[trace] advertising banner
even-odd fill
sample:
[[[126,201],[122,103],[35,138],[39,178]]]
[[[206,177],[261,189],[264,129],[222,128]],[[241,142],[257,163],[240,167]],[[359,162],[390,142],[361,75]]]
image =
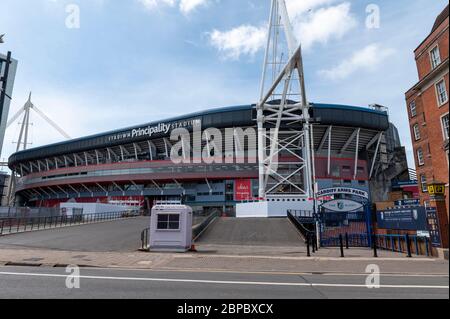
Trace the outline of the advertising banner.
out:
[[[424,207],[412,207],[410,208],[399,208],[386,210],[377,212],[377,219],[378,227],[385,229],[408,230],[428,230],[427,223],[427,219],[426,212]]]
[[[420,200],[418,199],[403,199],[401,200],[395,201],[395,205],[398,206],[420,206]]]
[[[328,210],[335,212],[351,212],[363,209],[363,204],[350,200],[341,199],[339,200],[333,200],[326,203],[322,204],[322,207]]]
[[[235,191],[234,198],[235,196],[235,201],[247,201],[252,199],[252,181],[250,180],[235,180]]]
[[[349,187],[334,187],[332,188],[328,188],[320,190],[316,193],[316,196],[319,197],[326,196],[330,196],[338,194],[343,194],[352,195],[360,197],[367,199],[369,198],[369,193],[363,190]]]
[[[436,208],[427,208],[426,211],[427,218],[428,228],[430,235],[431,240],[433,247],[440,247],[441,245],[441,241],[439,223]]]

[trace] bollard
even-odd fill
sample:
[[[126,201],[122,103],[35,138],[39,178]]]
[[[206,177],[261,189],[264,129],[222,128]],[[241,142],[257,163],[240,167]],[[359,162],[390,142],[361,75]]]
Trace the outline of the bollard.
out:
[[[308,233],[306,237],[307,251],[307,257],[311,257],[310,246],[310,236]]]
[[[348,233],[345,233],[345,239],[346,245],[346,249],[349,249],[349,238]]]
[[[314,234],[310,234],[309,236],[311,240],[312,252],[315,253],[316,253],[316,245],[315,236]]]
[[[405,238],[407,249],[407,257],[410,258],[412,257],[411,249],[410,245],[411,246],[409,234],[407,234],[406,233]]]
[[[341,253],[341,258],[342,258],[346,257],[344,255],[343,238],[343,237],[341,233],[339,236],[340,249]]]
[[[378,257],[377,250],[377,243],[376,236],[374,233],[372,236],[373,249],[374,253],[373,257],[376,258]]]

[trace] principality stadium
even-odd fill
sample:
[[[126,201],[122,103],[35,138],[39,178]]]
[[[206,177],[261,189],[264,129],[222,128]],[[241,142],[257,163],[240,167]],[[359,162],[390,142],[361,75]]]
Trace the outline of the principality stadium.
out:
[[[193,160],[175,163],[171,157],[176,141],[171,140],[171,134],[174,130],[182,128],[193,134],[195,127],[201,125],[202,130],[217,129],[225,136],[230,132],[238,129],[256,131],[256,105],[244,105],[209,110],[72,140],[18,152],[9,157],[9,168],[17,175],[16,201],[20,206],[39,207],[54,207],[63,202],[83,202],[118,203],[137,206],[148,210],[156,200],[182,200],[190,206],[205,209],[217,209],[228,215],[234,215],[237,203],[258,199],[258,162],[250,159],[255,158],[257,146],[250,142],[256,140],[249,133],[245,137],[245,146],[236,138],[224,138],[216,149],[215,154],[207,153],[215,159],[207,163]],[[393,147],[391,141],[396,139],[386,111],[381,106],[361,107],[326,104],[311,104],[309,111],[312,122],[311,131],[314,161],[314,173],[318,192],[335,187],[346,187],[370,194],[370,181],[382,163],[382,157]],[[183,147],[180,152],[194,159],[200,155],[195,153],[192,138],[189,146]],[[268,199],[274,201],[287,201],[292,199],[283,196],[283,189],[277,189],[278,196]],[[211,141],[204,133],[201,140],[203,150],[208,148]],[[289,154],[280,152],[280,161],[288,160]],[[244,161],[229,152],[246,156]]]

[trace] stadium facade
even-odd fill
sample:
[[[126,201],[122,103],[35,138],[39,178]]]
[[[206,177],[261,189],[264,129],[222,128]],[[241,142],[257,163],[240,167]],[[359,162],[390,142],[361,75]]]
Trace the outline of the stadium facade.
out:
[[[207,209],[218,209],[233,216],[236,204],[257,199],[258,195],[258,163],[255,157],[257,146],[253,142],[252,131],[256,131],[256,105],[245,105],[210,110],[54,144],[15,153],[9,159],[9,168],[16,173],[16,203],[22,206],[54,207],[65,201],[123,203],[140,206],[148,210],[156,200],[183,200],[190,206]],[[335,187],[354,189],[370,194],[370,180],[383,166],[383,156],[389,152],[389,142],[392,129],[387,112],[379,107],[360,107],[325,104],[312,104],[310,111],[313,122],[314,170],[318,191]],[[173,131],[181,128],[187,130],[193,138],[176,152],[193,160],[173,162],[174,148],[180,144],[170,138]],[[210,149],[212,141],[207,132],[212,129],[221,132],[225,137],[239,129],[247,133],[243,141],[233,136],[220,141],[213,155]],[[202,131],[200,139],[202,150],[206,149],[211,161],[195,160],[201,155],[195,152],[195,131],[200,125]],[[283,202],[291,199],[281,197],[269,199]],[[340,194],[350,199],[355,196],[349,194]]]

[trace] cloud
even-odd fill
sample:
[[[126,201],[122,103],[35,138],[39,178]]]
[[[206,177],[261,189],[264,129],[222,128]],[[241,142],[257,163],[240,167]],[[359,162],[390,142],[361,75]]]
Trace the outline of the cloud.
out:
[[[371,44],[358,51],[354,52],[351,57],[343,61],[338,65],[328,70],[323,70],[319,71],[319,74],[329,79],[333,80],[337,80],[344,79],[356,72],[360,70],[375,70],[378,65],[385,59],[391,55],[396,51],[389,48],[384,48],[377,44]]]
[[[288,13],[291,19],[295,19],[299,16],[308,11],[316,8],[320,6],[328,5],[338,1],[336,0],[301,0],[303,1],[295,0],[286,0],[286,4],[288,11]]]
[[[288,11],[295,36],[305,49],[310,49],[316,42],[325,45],[332,39],[340,39],[358,24],[352,15],[350,11],[351,7],[351,3],[345,2],[334,6],[320,7],[336,2],[336,0],[307,0],[303,1],[289,0],[287,3]],[[227,58],[237,60],[243,55],[248,55],[252,56],[265,47],[265,42],[267,35],[267,26],[260,27],[251,25],[242,25],[227,31],[213,30],[210,34],[210,44],[220,52]]]
[[[267,33],[267,29],[265,26],[261,27],[257,27],[249,25],[241,25],[241,26],[225,32],[214,30],[210,33],[210,43],[217,49],[227,58],[236,60],[240,58],[241,55],[247,55],[254,56],[259,50],[263,48],[266,40]]]
[[[178,4],[179,9],[183,14],[187,14],[189,13],[198,7],[202,5],[204,5],[210,0],[138,0],[145,8],[149,10],[153,10],[157,8],[162,5],[171,6],[169,7],[174,7]]]
[[[138,0],[138,2],[142,4],[145,8],[149,10],[153,10],[157,8],[158,6],[163,5],[168,5],[173,7],[175,4],[175,0]]]
[[[183,14],[187,14],[189,13],[198,7],[204,5],[209,1],[207,0],[180,0],[180,2],[179,6],[180,10]]]
[[[357,25],[356,19],[350,14],[351,4],[347,2],[338,5],[325,8],[321,8],[315,11],[310,12],[307,17],[296,15],[291,19],[295,34],[305,49],[310,49],[315,43],[319,43],[323,45],[327,44],[330,39],[340,39],[347,33]]]

